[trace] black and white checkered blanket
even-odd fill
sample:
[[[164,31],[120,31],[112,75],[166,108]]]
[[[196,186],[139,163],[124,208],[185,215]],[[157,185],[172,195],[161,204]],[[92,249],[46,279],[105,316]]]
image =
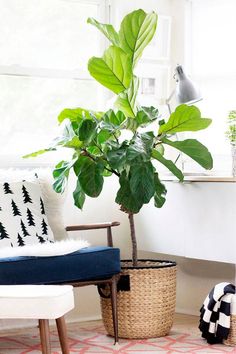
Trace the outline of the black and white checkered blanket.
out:
[[[223,282],[216,285],[211,291],[206,298],[200,310],[200,321],[199,328],[202,333],[202,337],[206,339],[209,344],[213,344],[220,343],[228,337],[230,326],[230,307],[232,298],[235,293],[235,286],[229,283]]]

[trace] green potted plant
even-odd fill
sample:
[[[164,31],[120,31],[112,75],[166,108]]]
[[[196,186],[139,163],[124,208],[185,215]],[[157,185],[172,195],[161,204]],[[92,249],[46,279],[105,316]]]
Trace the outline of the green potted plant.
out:
[[[109,24],[102,24],[91,18],[87,22],[98,28],[107,38],[112,43],[101,57],[92,57],[88,63],[88,71],[98,82],[118,96],[114,107],[105,112],[96,112],[83,108],[63,109],[58,118],[59,124],[64,125],[62,135],[54,140],[51,146],[27,156],[36,156],[45,152],[65,148],[72,149],[73,155],[70,161],[62,161],[57,164],[53,173],[55,181],[54,188],[56,192],[63,193],[70,171],[76,175],[77,184],[73,194],[75,206],[82,209],[86,196],[98,197],[102,190],[105,178],[114,175],[119,179],[119,187],[115,200],[123,212],[127,213],[129,220],[132,245],[132,260],[124,263],[122,267],[124,275],[129,278],[129,291],[119,291],[118,298],[119,334],[122,337],[136,338],[153,337],[167,334],[172,324],[175,304],[176,263],[155,261],[138,260],[134,218],[143,206],[152,200],[157,208],[163,207],[167,190],[161,181],[155,162],[163,165],[182,182],[185,176],[175,163],[165,157],[165,146],[176,149],[190,157],[206,169],[211,169],[213,164],[211,155],[205,146],[195,139],[176,140],[176,132],[196,131],[207,128],[212,121],[207,118],[202,118],[199,109],[193,106],[179,105],[167,121],[160,119],[157,107],[141,107],[136,100],[140,81],[135,74],[135,69],[144,49],[154,36],[157,24],[157,14],[153,12],[148,14],[140,9],[125,16],[118,32]],[[101,298],[104,323],[108,333],[113,334],[109,300]],[[124,139],[123,134],[125,130],[130,130],[133,136],[129,139]],[[155,121],[159,123],[155,129],[149,127]]]
[[[227,123],[228,127],[227,131],[226,132],[226,136],[230,143],[231,147],[232,165],[232,174],[234,178],[236,175],[236,110],[231,110],[228,115]]]

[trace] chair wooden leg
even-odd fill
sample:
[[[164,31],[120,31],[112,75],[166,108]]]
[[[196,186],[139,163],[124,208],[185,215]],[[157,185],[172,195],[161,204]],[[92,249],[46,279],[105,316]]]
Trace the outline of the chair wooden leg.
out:
[[[117,301],[117,277],[115,276],[112,277],[112,282],[110,283],[111,301],[112,309],[113,325],[114,331],[115,343],[114,344],[118,343],[118,320]]]
[[[64,316],[61,317],[57,319],[56,320],[57,327],[59,338],[62,351],[62,354],[69,354],[69,347],[68,343],[67,332],[65,320]]]
[[[50,338],[49,327],[49,320],[45,319],[40,319],[39,322],[39,326],[41,342],[42,350],[42,354],[51,354]]]

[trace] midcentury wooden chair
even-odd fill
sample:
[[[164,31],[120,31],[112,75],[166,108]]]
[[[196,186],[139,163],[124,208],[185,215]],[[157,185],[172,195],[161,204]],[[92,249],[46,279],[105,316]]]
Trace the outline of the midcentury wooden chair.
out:
[[[116,285],[119,277],[120,269],[120,253],[119,249],[113,247],[112,232],[112,228],[118,226],[120,222],[109,222],[86,225],[75,225],[64,227],[63,223],[60,230],[58,226],[63,218],[62,217],[58,199],[59,197],[52,189],[52,181],[44,178],[39,178],[40,172],[34,183],[40,185],[44,206],[42,214],[46,214],[48,222],[54,236],[55,242],[67,238],[67,232],[104,229],[107,235],[107,246],[91,246],[84,248],[72,253],[54,256],[34,257],[30,256],[10,257],[7,255],[0,259],[0,285],[48,284],[70,284],[76,287],[91,285],[99,285],[108,284],[110,288],[115,340],[118,341],[118,331],[117,308],[116,302],[117,294],[117,290]],[[10,188],[14,188],[14,184],[4,183],[5,188],[5,192],[10,193]],[[6,175],[9,182],[10,173],[3,170],[3,177],[6,182]],[[16,198],[16,194],[5,194],[11,198]],[[13,214],[16,215],[16,208],[14,204]],[[22,183],[26,183],[27,179],[24,177]],[[18,215],[13,218],[23,218]],[[5,238],[7,243],[10,238]],[[25,240],[30,237],[26,235]],[[16,172],[13,174],[15,179]],[[30,202],[27,207],[32,205]],[[52,173],[47,171],[46,174]]]
[[[119,225],[119,222],[106,222],[108,223],[72,226],[66,226],[66,231],[89,230],[95,230],[103,228],[107,230],[107,236],[108,246],[102,246],[88,247],[72,253],[60,256],[38,257],[20,257],[0,258],[0,285],[33,284],[70,284],[75,287],[79,287],[89,285],[97,285],[108,284],[110,288],[115,340],[115,344],[118,340],[117,296],[117,283],[120,271],[120,253],[118,248],[113,248],[112,233],[111,228]]]

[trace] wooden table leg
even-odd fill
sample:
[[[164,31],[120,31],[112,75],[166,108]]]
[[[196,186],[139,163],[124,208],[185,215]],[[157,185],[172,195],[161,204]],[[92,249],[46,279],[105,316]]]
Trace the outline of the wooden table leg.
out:
[[[57,319],[56,320],[57,327],[59,338],[62,351],[62,354],[69,354],[69,347],[68,343],[67,332],[65,320],[64,316],[61,317]]]
[[[50,338],[49,325],[49,320],[45,319],[39,319],[39,326],[41,342],[42,350],[42,354],[51,354]]]

